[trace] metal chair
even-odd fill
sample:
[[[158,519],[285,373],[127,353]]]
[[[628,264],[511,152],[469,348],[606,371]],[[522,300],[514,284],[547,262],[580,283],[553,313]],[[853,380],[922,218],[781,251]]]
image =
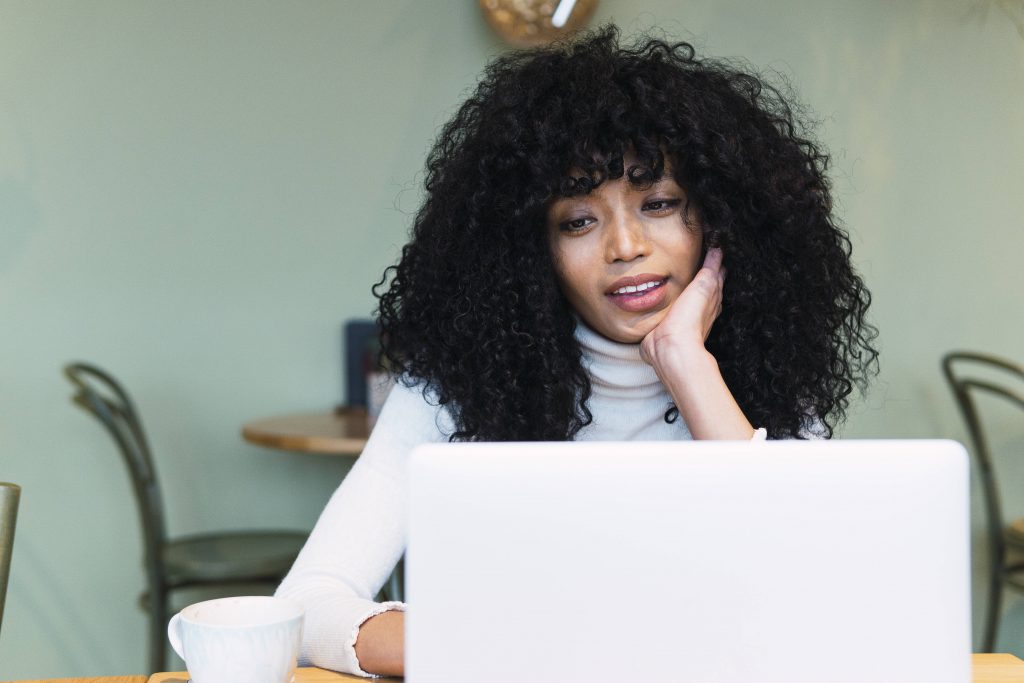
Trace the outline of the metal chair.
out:
[[[128,394],[110,375],[97,367],[82,363],[75,363],[64,367],[64,373],[77,390],[71,401],[96,417],[106,428],[116,443],[130,474],[142,522],[145,566],[148,589],[141,597],[140,604],[150,615],[149,644],[150,671],[157,672],[165,670],[165,647],[170,595],[175,590],[194,587],[223,588],[258,583],[277,584],[289,570],[307,537],[306,533],[286,531],[240,531],[200,534],[169,539],[166,534],[161,493],[155,468],[141,421]]]
[[[0,482],[0,627],[2,623],[10,566],[21,487],[12,483]]]
[[[1002,602],[1004,584],[1024,592],[1024,561],[1008,557],[1008,550],[1024,551],[1024,517],[1005,524],[996,474],[976,400],[977,396],[986,394],[1004,399],[1024,410],[1024,366],[990,355],[960,351],[947,354],[942,361],[943,370],[966,423],[973,448],[984,498],[989,545],[989,597],[982,642],[982,652],[992,652],[995,644]]]

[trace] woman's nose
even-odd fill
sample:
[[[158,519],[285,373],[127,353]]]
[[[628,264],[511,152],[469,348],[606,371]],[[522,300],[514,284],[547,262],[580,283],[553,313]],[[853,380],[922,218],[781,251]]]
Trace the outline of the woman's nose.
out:
[[[606,232],[606,261],[610,263],[621,261],[628,262],[640,257],[650,255],[650,246],[644,228],[643,221],[634,216],[622,216],[613,221]]]

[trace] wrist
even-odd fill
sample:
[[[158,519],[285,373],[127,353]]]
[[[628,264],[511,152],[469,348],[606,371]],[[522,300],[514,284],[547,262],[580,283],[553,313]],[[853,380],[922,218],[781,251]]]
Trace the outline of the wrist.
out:
[[[704,362],[709,354],[704,346],[704,339],[697,335],[679,334],[672,334],[660,335],[653,333],[645,338],[641,344],[642,355],[645,361],[657,369],[663,367],[690,364]]]
[[[397,610],[388,610],[370,617],[360,625],[354,648],[359,668],[368,674],[388,676],[400,676],[404,674],[404,613]]]
[[[648,361],[655,369],[662,381],[666,382],[681,373],[688,373],[710,368],[717,368],[717,361],[713,356],[704,346],[702,339],[696,338],[675,337],[664,339],[644,351]]]

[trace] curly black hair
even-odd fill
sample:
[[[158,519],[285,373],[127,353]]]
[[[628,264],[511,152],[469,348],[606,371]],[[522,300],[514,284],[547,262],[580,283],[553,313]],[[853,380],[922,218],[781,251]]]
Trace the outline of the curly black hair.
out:
[[[588,192],[606,179],[626,176],[630,182],[649,182],[667,167],[695,207],[706,245],[722,247],[728,268],[721,313],[706,342],[738,404],[752,424],[765,427],[772,437],[798,437],[816,420],[829,437],[845,415],[849,395],[877,370],[876,331],[865,319],[871,296],[850,263],[851,242],[832,216],[827,154],[812,139],[779,88],[724,61],[698,58],[692,45],[647,37],[632,45],[621,45],[617,28],[609,26],[564,44],[507,54],[490,63],[475,91],[445,126],[427,159],[426,196],[398,264],[387,269],[377,286],[384,355],[404,378],[450,409],[456,428],[452,440],[567,440],[592,420],[587,404],[591,389],[575,334],[576,318],[558,286],[545,227],[546,209],[556,197]],[[623,155],[634,153],[640,165],[623,170]]]

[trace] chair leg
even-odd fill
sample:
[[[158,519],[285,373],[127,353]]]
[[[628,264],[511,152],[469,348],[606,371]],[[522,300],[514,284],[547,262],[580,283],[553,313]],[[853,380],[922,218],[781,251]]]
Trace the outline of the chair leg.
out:
[[[165,671],[165,666],[167,613],[167,606],[169,594],[162,590],[150,595],[149,614],[150,619],[149,632],[149,662],[150,674]]]
[[[993,572],[990,578],[989,595],[987,614],[982,641],[982,652],[987,653],[993,652],[995,647],[999,622],[1001,614],[1003,587],[1002,575],[998,572]]]
[[[404,556],[398,562],[392,572],[386,585],[386,590],[389,600],[400,601],[404,601]]]

